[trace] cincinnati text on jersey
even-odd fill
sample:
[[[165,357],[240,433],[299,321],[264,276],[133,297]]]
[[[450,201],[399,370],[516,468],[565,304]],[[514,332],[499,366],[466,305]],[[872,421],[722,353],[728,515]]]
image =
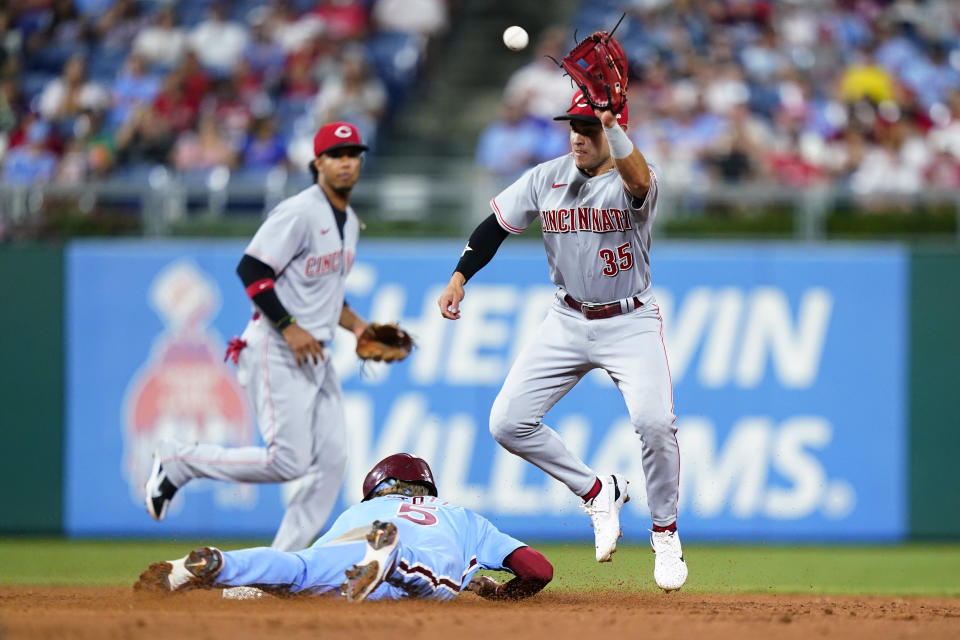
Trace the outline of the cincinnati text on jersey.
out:
[[[341,252],[340,250],[322,255],[307,257],[305,265],[304,274],[307,276],[318,276],[333,272],[339,272],[341,269]],[[346,250],[346,269],[349,270],[354,260],[354,253]]]
[[[586,207],[540,210],[542,229],[544,233],[565,233],[583,231],[602,233],[631,230],[633,228],[627,211],[613,208],[601,209]]]

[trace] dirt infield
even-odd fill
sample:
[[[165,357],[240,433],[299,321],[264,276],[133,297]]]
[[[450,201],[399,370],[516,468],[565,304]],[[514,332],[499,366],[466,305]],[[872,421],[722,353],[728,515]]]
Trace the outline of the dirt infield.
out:
[[[218,591],[191,592],[164,597],[136,595],[128,588],[5,588],[0,588],[0,638],[124,638],[231,639],[272,637],[290,640],[324,637],[407,638],[453,637],[457,640],[503,638],[547,638],[551,640],[607,638],[638,638],[651,634],[673,640],[741,638],[924,638],[960,638],[960,599],[932,598],[879,598],[728,595],[624,593],[567,594],[546,593],[522,603],[491,603],[467,594],[455,602],[392,602],[352,604],[324,598],[225,602]]]

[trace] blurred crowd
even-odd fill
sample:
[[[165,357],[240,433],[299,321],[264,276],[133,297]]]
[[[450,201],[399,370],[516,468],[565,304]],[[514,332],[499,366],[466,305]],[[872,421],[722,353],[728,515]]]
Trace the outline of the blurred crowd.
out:
[[[477,162],[506,181],[530,165],[564,153],[569,127],[557,126],[551,118],[567,109],[573,89],[547,55],[559,59],[580,39],[596,30],[611,30],[623,13],[627,15],[615,33],[627,53],[630,69],[628,134],[676,189],[698,190],[708,185],[759,181],[801,188],[830,184],[845,187],[864,199],[916,194],[932,188],[960,189],[960,1],[952,0],[585,0],[571,26],[549,28],[541,34],[529,63],[516,71],[506,86],[499,118],[482,133],[477,151]]]
[[[375,148],[378,132],[393,107],[402,102],[422,65],[431,42],[448,28],[448,0],[245,0],[230,2],[199,0],[25,0],[0,4],[0,179],[5,184],[28,184],[53,180],[71,184],[100,178],[145,179],[158,164],[177,171],[182,177],[204,179],[214,170],[226,166],[235,176],[257,178],[277,167],[303,169],[312,157],[312,137],[319,125],[346,118],[358,126],[367,142]]]
[[[481,133],[475,161],[499,180],[508,181],[533,164],[566,152],[568,128],[551,119],[566,109],[574,89],[548,56],[561,58],[579,37],[613,26],[626,14],[616,33],[630,60],[630,137],[676,189],[694,191],[712,184],[769,183],[797,187],[838,184],[867,199],[916,194],[932,188],[960,189],[960,1],[939,0],[584,0],[570,24],[543,29],[524,64],[507,80],[499,116]],[[312,155],[311,138],[317,127],[334,119],[351,119],[376,150],[377,135],[416,81],[434,42],[449,28],[450,0],[24,0],[0,5],[0,181],[11,185],[55,180],[71,184],[100,178],[145,179],[157,164],[203,180],[216,168],[228,167],[236,178],[261,177],[276,167],[304,167]]]

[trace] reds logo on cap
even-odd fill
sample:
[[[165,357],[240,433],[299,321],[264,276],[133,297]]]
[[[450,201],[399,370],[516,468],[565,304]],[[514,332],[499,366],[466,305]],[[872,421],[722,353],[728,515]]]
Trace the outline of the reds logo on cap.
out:
[[[599,122],[592,108],[585,99],[582,91],[577,91],[572,98],[571,105],[566,114],[554,118],[554,120],[578,120],[588,122]],[[615,115],[619,124],[624,125],[628,124],[628,109],[626,104],[624,104],[622,111]]]
[[[315,156],[318,157],[324,153],[339,148],[356,148],[362,151],[368,150],[368,146],[363,144],[359,132],[355,126],[346,122],[335,122],[324,125],[317,133],[314,139],[314,148]]]

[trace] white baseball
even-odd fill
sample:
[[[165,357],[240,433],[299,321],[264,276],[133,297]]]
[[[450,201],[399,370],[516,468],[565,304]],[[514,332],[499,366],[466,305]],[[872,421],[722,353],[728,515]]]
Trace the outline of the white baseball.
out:
[[[508,48],[514,51],[518,51],[523,49],[529,44],[529,36],[525,29],[519,26],[514,25],[507,28],[503,34],[503,42]]]

